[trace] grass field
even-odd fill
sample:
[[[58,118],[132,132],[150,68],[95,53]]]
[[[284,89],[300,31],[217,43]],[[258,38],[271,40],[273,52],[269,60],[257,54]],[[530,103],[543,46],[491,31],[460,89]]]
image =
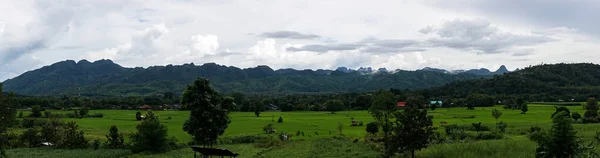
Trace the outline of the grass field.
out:
[[[251,112],[235,112],[231,114],[232,121],[224,136],[262,133],[262,127],[270,123],[274,124],[277,131],[283,131],[295,134],[299,130],[307,135],[292,138],[294,141],[286,143],[282,148],[265,150],[255,147],[251,144],[231,145],[223,145],[219,147],[230,149],[241,154],[241,157],[252,157],[261,152],[266,157],[376,157],[376,152],[365,147],[355,146],[328,139],[337,134],[338,123],[345,124],[343,132],[346,136],[356,138],[363,138],[365,134],[365,127],[350,127],[351,118],[367,123],[373,120],[367,111],[345,111],[334,114],[326,112],[262,112],[261,117],[257,117]],[[474,110],[467,110],[463,108],[439,108],[433,111],[429,111],[430,115],[434,116],[434,126],[439,126],[442,121],[452,124],[469,124],[479,122],[494,129],[496,120],[491,116],[491,112],[494,108],[502,111],[503,115],[497,120],[508,123],[507,133],[504,140],[481,141],[462,143],[435,145],[417,153],[418,157],[455,157],[463,154],[467,157],[533,157],[536,144],[528,140],[524,132],[534,125],[547,129],[551,126],[550,114],[554,112],[554,106],[530,104],[528,114],[521,114],[519,110],[504,110],[501,106],[489,107],[478,107]],[[135,111],[121,110],[91,110],[90,113],[103,113],[105,118],[67,119],[76,121],[84,130],[89,139],[104,139],[111,125],[117,125],[121,131],[128,135],[135,132],[135,127],[138,122],[135,118]],[[181,130],[182,125],[189,115],[188,111],[154,111],[160,118],[162,123],[169,127],[169,136],[173,136],[182,142],[190,141],[190,136]],[[600,124],[573,124],[580,136],[589,143],[597,131],[600,131]],[[155,155],[128,155],[133,157],[188,157],[194,154],[188,149],[182,149],[167,153]],[[24,151],[44,151],[44,149],[14,149],[7,152],[15,157],[30,157],[22,155]],[[583,114],[584,110],[581,106],[569,106],[570,111]],[[351,155],[332,156],[327,153],[346,153],[348,150]],[[284,123],[275,123],[280,116],[284,119]],[[114,153],[127,155],[125,151],[115,151]],[[104,153],[98,153],[96,157],[103,157]],[[327,146],[337,146],[337,148],[327,148]],[[169,116],[172,120],[166,120]],[[315,132],[319,133],[318,137]]]

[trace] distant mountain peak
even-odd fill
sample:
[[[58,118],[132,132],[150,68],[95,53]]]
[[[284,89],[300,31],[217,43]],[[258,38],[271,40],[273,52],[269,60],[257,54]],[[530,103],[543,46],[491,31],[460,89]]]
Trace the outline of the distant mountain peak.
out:
[[[495,74],[502,74],[510,72],[506,67],[505,65],[501,65],[499,69],[495,71]]]

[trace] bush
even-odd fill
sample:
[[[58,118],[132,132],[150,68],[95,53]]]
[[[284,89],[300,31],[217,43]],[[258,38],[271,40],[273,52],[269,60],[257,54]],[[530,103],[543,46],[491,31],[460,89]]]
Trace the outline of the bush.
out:
[[[35,119],[30,119],[26,118],[22,120],[21,123],[21,127],[24,128],[33,128],[35,125]]]
[[[475,139],[482,140],[490,140],[501,139],[503,138],[503,134],[502,133],[494,132],[482,132],[478,134]]]
[[[19,119],[20,118],[23,118],[23,112],[21,110],[18,114]]]
[[[141,123],[136,126],[137,132],[131,136],[131,142],[132,144],[131,149],[133,153],[148,152],[156,153],[165,152],[171,150],[170,144],[167,138],[167,127],[161,124],[157,116],[155,116],[151,111],[147,113],[146,118]]]
[[[42,142],[42,141],[39,135],[39,131],[34,128],[28,128],[25,132],[24,131],[20,137],[21,144],[23,144],[27,147],[35,147],[39,146]]]
[[[124,138],[122,133],[119,133],[119,131],[116,125],[114,125],[109,129],[109,133],[110,134],[106,135],[107,140],[106,142],[106,146],[111,149],[116,149],[125,147],[124,146]]]
[[[498,122],[498,125],[497,125],[500,132],[505,132],[505,130],[508,125],[509,124],[507,124],[502,121]]]
[[[243,144],[254,143],[262,140],[273,139],[273,137],[268,135],[260,134],[257,134],[253,135],[242,135],[226,137],[219,139],[219,144]]]
[[[139,112],[136,112],[135,116],[136,114],[136,119],[137,121],[141,121],[143,118],[142,113],[138,111]]]
[[[363,126],[364,124],[364,122],[360,121],[359,124],[359,126]]]
[[[34,118],[40,117],[42,116],[41,109],[41,107],[39,106],[33,106],[31,110],[32,114],[31,112],[30,117],[36,117]]]
[[[256,142],[255,147],[260,148],[266,148],[279,147],[283,145],[283,142],[279,139],[266,139],[264,140],[260,140]]]
[[[580,119],[581,118],[583,117],[578,113],[577,112],[573,112],[571,115],[572,118],[576,121]]]
[[[73,120],[65,125],[63,134],[64,136],[62,140],[59,144],[57,144],[59,148],[74,149],[79,149],[86,148],[90,145],[89,144],[88,140],[84,137],[84,131],[79,130],[79,127]]]
[[[273,126],[273,124],[269,124],[263,127],[263,131],[267,134],[272,134],[276,132],[276,130]]]
[[[64,123],[57,119],[52,119],[43,125],[42,126],[41,133],[41,137],[44,142],[49,142],[53,144],[57,144],[63,139],[62,136],[63,131],[60,131],[63,129],[60,127],[64,126]]]
[[[277,122],[279,123],[283,123],[283,118],[281,117],[280,116]]]
[[[469,130],[474,131],[480,132],[481,131],[489,131],[490,129],[489,127],[481,124],[481,122],[477,123],[472,123],[472,127],[469,128]]]
[[[371,122],[367,124],[366,129],[367,132],[373,134],[377,133],[379,131],[379,127],[377,122]]]
[[[48,118],[51,116],[51,112],[49,111],[45,111],[44,114],[45,117]]]

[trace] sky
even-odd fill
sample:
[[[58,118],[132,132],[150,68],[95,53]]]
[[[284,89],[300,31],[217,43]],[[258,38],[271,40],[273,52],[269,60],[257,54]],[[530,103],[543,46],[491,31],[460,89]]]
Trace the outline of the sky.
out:
[[[193,63],[197,65],[211,62],[223,65],[245,68],[267,65],[274,69],[286,68],[305,69],[335,69],[342,66],[354,69],[365,67],[412,70],[431,67],[451,70],[481,68],[496,69],[504,64],[511,70],[544,63],[598,63],[600,46],[600,1],[588,0],[378,0],[362,1],[328,0],[128,0],[1,0],[0,6],[0,81],[14,77],[31,70],[60,61],[85,59],[91,62],[102,59],[110,59],[125,67],[145,67],[159,65]]]

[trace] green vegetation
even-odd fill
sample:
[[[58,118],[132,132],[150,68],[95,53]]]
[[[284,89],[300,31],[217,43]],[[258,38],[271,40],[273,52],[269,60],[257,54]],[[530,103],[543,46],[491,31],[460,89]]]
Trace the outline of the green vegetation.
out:
[[[150,95],[163,92],[180,93],[185,89],[185,85],[191,83],[199,76],[210,80],[215,88],[223,93],[235,92],[280,94],[299,93],[365,92],[381,89],[396,88],[425,88],[438,86],[455,81],[481,78],[481,76],[463,73],[459,74],[446,74],[441,72],[423,71],[404,71],[400,70],[392,74],[386,73],[378,73],[374,75],[363,75],[359,72],[348,73],[328,70],[295,70],[289,69],[273,70],[267,66],[243,69],[208,63],[198,66],[193,64],[158,66],[146,68],[124,68],[108,60],[102,60],[91,63],[85,60],[77,62],[68,60],[25,73],[17,77],[5,81],[5,89],[21,94],[34,95],[55,95],[59,94],[93,96]]]

